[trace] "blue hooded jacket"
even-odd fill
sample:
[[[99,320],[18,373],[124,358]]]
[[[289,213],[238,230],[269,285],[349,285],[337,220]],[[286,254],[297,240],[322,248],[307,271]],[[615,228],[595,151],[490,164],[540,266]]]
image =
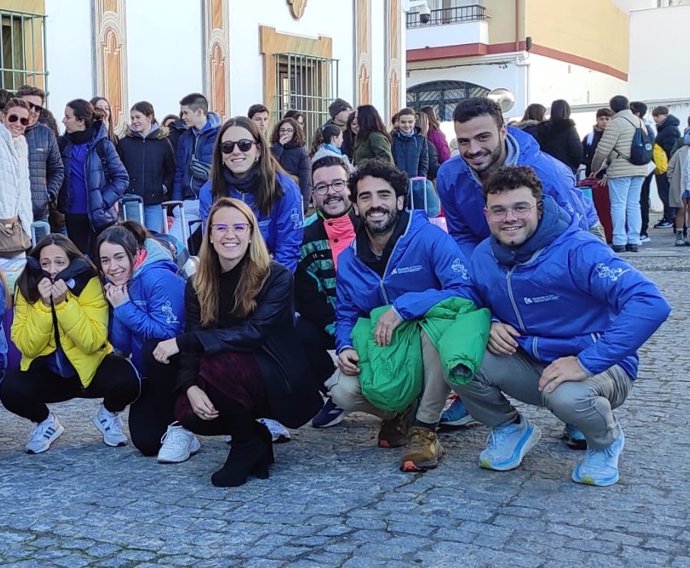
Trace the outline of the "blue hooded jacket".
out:
[[[531,356],[545,365],[561,357],[576,355],[583,369],[591,375],[600,373],[618,363],[632,380],[636,378],[638,367],[637,350],[669,316],[670,306],[655,285],[614,253],[608,246],[588,232],[580,230],[575,219],[550,235],[552,240],[534,252],[527,260],[513,264],[497,258],[491,238],[484,240],[475,250],[471,258],[469,272],[482,306],[491,309],[494,319],[511,325],[521,333],[517,343]],[[559,215],[559,208],[550,197],[545,196],[542,224],[547,216]]]
[[[190,164],[193,157],[209,167],[212,161],[213,147],[221,125],[220,117],[212,112],[208,112],[206,125],[199,131],[194,128],[189,128],[178,138],[175,154],[175,174],[173,183],[172,200],[198,199],[201,188],[209,178],[203,179],[193,176]]]
[[[483,212],[485,204],[481,183],[461,156],[457,156],[445,162],[440,166],[437,177],[437,187],[445,214],[449,232],[457,242],[466,257],[470,257],[475,247],[491,234]],[[576,186],[574,175],[569,168],[554,158],[542,152],[533,137],[518,129],[508,126],[509,143],[517,145],[517,153],[511,164],[506,160],[505,166],[512,165],[530,166],[534,169],[543,186],[543,194],[552,196],[570,215],[575,216],[581,229],[587,230],[599,221],[592,200],[584,196]]]
[[[299,188],[291,177],[281,172],[276,172],[276,179],[284,193],[283,197],[277,202],[269,215],[263,215],[255,205],[255,196],[249,192],[244,193],[232,187],[228,187],[227,196],[243,201],[249,206],[257,218],[261,233],[274,260],[287,268],[294,273],[300,257],[300,248],[303,236],[303,220],[302,197]],[[202,188],[200,194],[200,215],[204,228],[213,203],[212,186],[210,180]]]
[[[336,328],[335,335],[337,352],[352,346],[351,333],[359,317],[368,317],[374,308],[389,304],[403,320],[419,319],[434,305],[448,298],[458,296],[473,299],[467,264],[453,239],[437,226],[431,224],[423,211],[411,211],[406,230],[400,237],[394,247],[382,278],[357,256],[357,239],[339,255],[336,281]]]
[[[174,337],[183,332],[184,323],[184,296],[185,282],[177,273],[177,268],[168,252],[154,239],[146,239],[145,244],[147,256],[143,263],[135,269],[128,285],[129,300],[113,309],[110,330],[110,340],[114,347],[123,354],[132,354],[132,361],[136,368],[141,372],[141,350],[144,342],[155,339],[162,340]]]

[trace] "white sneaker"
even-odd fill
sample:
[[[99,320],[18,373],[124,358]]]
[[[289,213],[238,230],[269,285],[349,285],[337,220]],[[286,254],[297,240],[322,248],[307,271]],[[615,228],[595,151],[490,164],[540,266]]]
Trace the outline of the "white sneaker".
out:
[[[194,454],[200,450],[201,445],[196,436],[181,425],[177,421],[168,426],[167,430],[161,439],[162,444],[157,457],[157,461],[164,464],[179,463],[186,461]]]
[[[292,439],[289,431],[286,427],[276,420],[265,418],[259,418],[257,421],[263,424],[271,433],[273,443],[283,443],[288,442]]]
[[[30,454],[36,454],[44,452],[48,450],[53,442],[64,432],[64,428],[60,423],[54,414],[50,412],[48,417],[36,426],[30,435],[30,439],[26,447],[26,452]]]
[[[102,434],[105,444],[112,447],[117,447],[126,445],[128,441],[123,432],[121,420],[118,414],[108,411],[102,403],[93,419],[93,423]]]

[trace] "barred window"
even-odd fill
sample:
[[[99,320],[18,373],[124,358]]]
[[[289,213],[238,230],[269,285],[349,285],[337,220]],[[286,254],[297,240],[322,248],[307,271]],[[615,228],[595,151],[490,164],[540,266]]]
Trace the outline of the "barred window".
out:
[[[428,105],[433,106],[440,121],[450,121],[456,105],[462,100],[468,98],[488,95],[489,89],[475,84],[459,81],[434,81],[420,84],[407,89],[407,105],[416,110]]]
[[[45,19],[43,15],[0,10],[0,87],[12,91],[24,84],[31,84],[46,90],[45,47]]]

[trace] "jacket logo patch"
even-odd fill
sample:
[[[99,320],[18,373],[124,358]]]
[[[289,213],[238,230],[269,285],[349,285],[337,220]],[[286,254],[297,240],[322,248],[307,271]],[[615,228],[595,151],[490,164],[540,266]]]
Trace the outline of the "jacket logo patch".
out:
[[[462,279],[467,280],[469,279],[468,275],[468,271],[466,267],[458,257],[451,263],[451,270],[456,273],[460,274]]]
[[[303,225],[303,221],[301,211],[296,208],[293,208],[290,215],[290,219],[293,224],[293,229],[300,229]]]
[[[621,276],[631,269],[625,269],[619,268],[613,269],[606,265],[602,263],[598,263],[595,267],[598,276],[603,279],[607,278],[614,282],[618,280]]]
[[[548,302],[560,300],[560,296],[556,294],[550,294],[546,295],[533,297],[524,297],[523,300],[525,304],[529,305],[534,304],[538,304]]]
[[[418,272],[422,270],[422,265],[412,265],[414,266],[402,267],[398,267],[394,269],[391,273],[391,275],[402,274],[406,274]]]
[[[162,313],[165,315],[166,320],[166,324],[178,323],[178,319],[173,310],[170,301],[166,301],[161,308]]]

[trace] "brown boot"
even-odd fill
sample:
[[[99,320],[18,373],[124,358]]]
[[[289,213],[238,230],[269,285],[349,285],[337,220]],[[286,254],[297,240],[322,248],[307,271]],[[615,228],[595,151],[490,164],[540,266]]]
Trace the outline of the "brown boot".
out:
[[[392,448],[404,446],[408,442],[407,434],[409,423],[411,408],[407,408],[404,412],[397,414],[394,418],[383,421],[378,435],[378,446],[382,448]]]

